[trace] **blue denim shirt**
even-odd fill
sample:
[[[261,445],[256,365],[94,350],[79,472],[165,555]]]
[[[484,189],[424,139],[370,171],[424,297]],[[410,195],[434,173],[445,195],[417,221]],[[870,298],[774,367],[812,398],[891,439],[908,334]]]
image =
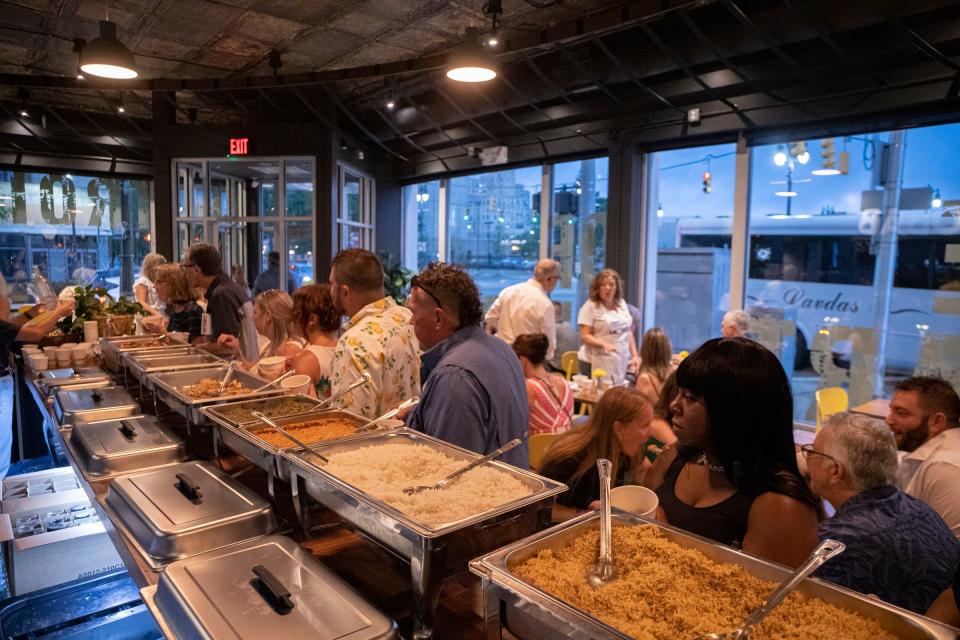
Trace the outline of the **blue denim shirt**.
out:
[[[477,453],[490,453],[512,439],[520,438],[524,444],[506,453],[500,460],[526,470],[529,466],[527,443],[528,425],[528,408],[524,376],[517,357],[510,346],[476,326],[459,329],[449,338],[423,354],[421,360],[421,379],[423,383],[420,402],[407,418],[407,426]]]
[[[841,505],[834,517],[821,523],[818,533],[821,539],[830,538],[847,544],[846,551],[826,562],[817,572],[816,576],[865,594],[874,594],[883,600],[923,615],[937,596],[952,584],[954,574],[960,564],[960,543],[938,514],[925,503],[892,487],[883,487],[862,492]]]

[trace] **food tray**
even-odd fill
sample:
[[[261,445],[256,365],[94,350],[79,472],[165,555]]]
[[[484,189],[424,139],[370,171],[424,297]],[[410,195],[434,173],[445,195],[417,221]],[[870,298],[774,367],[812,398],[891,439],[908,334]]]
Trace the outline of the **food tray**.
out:
[[[303,394],[295,395],[279,395],[264,399],[250,400],[243,400],[235,402],[228,402],[214,406],[207,407],[205,411],[211,419],[223,424],[235,425],[262,424],[249,413],[253,411],[263,412],[268,418],[281,417],[286,415],[312,412],[323,403],[321,401]],[[232,411],[240,411],[245,413],[247,417],[241,418],[228,414]]]
[[[549,526],[554,497],[567,489],[564,485],[497,461],[488,464],[515,477],[531,489],[531,495],[461,520],[433,527],[415,521],[394,508],[315,466],[295,450],[280,453],[289,460],[292,492],[299,512],[304,514],[303,493],[328,508],[354,527],[410,563],[415,609],[415,635],[426,638],[431,633],[433,613],[443,578],[464,569],[469,560]],[[388,442],[403,441],[426,445],[467,464],[480,456],[475,453],[407,428],[401,428],[383,433],[377,432],[317,445],[312,449],[323,456]]]
[[[104,480],[125,473],[181,462],[186,459],[185,443],[162,424],[154,416],[136,416],[119,420],[92,422],[75,426],[66,442],[67,446],[73,453],[81,472],[88,481]]]
[[[204,407],[242,398],[250,399],[271,397],[283,392],[275,386],[255,394],[247,393],[204,398],[190,398],[181,388],[207,378],[222,379],[229,368],[224,364],[216,367],[195,368],[184,371],[173,371],[150,374],[149,378],[158,400],[162,401],[172,410],[183,416],[193,424],[200,425],[205,424],[209,421],[201,411]],[[231,376],[231,381],[236,381],[253,390],[266,385],[269,381],[237,368]]]
[[[525,539],[516,542],[470,563],[470,571],[481,577],[484,594],[484,614],[487,639],[501,638],[503,628],[522,640],[552,640],[560,637],[575,640],[630,640],[628,636],[594,617],[516,577],[510,569],[545,549],[558,549],[585,532],[599,527],[599,512],[591,512]],[[817,579],[807,578],[797,589],[800,593],[879,621],[883,627],[897,637],[907,640],[955,640],[955,634],[950,628],[891,605]],[[684,547],[698,550],[713,561],[739,565],[758,578],[779,584],[791,573],[789,569],[662,523],[618,511],[612,515],[614,526],[656,525],[670,540]]]
[[[101,338],[100,343],[105,368],[109,371],[116,373],[120,371],[122,366],[121,354],[139,350],[156,350],[184,344],[167,337],[167,344],[157,344],[158,335],[143,335],[141,336],[121,336],[110,338]]]
[[[125,388],[112,386],[102,387],[90,389],[75,387],[56,391],[54,398],[54,414],[59,425],[66,426],[84,422],[118,419],[135,415],[140,413],[140,405]]]
[[[128,354],[124,358],[128,371],[148,390],[153,390],[153,383],[152,374],[174,371],[182,371],[209,368],[224,364],[222,359],[205,351],[190,347],[187,352],[175,355],[154,354],[150,353],[140,354]]]

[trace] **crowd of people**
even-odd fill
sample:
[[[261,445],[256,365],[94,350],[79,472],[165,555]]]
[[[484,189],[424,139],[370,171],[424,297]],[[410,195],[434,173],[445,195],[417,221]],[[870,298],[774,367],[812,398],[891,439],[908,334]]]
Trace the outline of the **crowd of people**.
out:
[[[290,370],[310,377],[310,393],[322,398],[347,390],[366,373],[370,379],[341,396],[341,407],[373,419],[416,395],[420,401],[402,417],[409,427],[476,452],[489,453],[517,437],[525,443],[503,455],[506,463],[529,468],[528,436],[554,435],[536,471],[569,486],[557,499],[552,516],[559,522],[596,507],[600,492],[596,461],[611,460],[613,486],[637,484],[654,491],[659,499],[657,519],[704,537],[789,566],[798,566],[822,539],[841,540],[848,549],[818,570],[819,577],[914,611],[960,623],[955,600],[960,572],[960,398],[949,382],[917,376],[896,384],[886,422],[845,412],[827,420],[811,445],[795,445],[792,394],[787,376],[776,355],[749,338],[749,314],[733,309],[722,318],[721,337],[709,340],[684,359],[676,356],[666,331],[655,326],[636,341],[637,318],[625,302],[623,284],[615,270],[602,269],[593,280],[572,332],[550,295],[561,276],[559,263],[541,259],[529,280],[504,289],[485,315],[478,286],[462,266],[433,262],[413,278],[405,307],[385,294],[383,266],[373,253],[360,249],[343,250],[333,259],[327,282],[279,292],[279,270],[263,272],[250,293],[241,280],[224,273],[220,253],[209,244],[194,244],[178,265],[149,255],[136,286],[137,298],[154,313],[143,325],[154,331],[185,331],[194,345],[235,358],[247,369],[272,378]],[[589,415],[576,415],[572,373],[560,356],[575,350],[580,373],[603,371],[613,385],[598,398]],[[39,320],[0,323],[0,340],[37,340],[72,307],[66,302]],[[283,367],[262,366],[279,358]]]

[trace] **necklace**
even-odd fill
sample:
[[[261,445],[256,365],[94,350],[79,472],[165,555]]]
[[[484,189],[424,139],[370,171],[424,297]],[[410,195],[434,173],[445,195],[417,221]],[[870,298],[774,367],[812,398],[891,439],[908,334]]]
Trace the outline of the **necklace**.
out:
[[[725,473],[725,467],[722,465],[717,465],[709,463],[705,450],[694,460],[694,464],[708,468],[708,470],[721,473]]]

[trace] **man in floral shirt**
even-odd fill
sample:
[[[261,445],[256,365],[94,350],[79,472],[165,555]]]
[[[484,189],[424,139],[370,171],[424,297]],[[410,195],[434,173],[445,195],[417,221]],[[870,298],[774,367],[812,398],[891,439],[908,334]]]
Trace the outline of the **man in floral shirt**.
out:
[[[410,325],[410,311],[396,304],[393,299],[385,296],[383,270],[379,259],[371,252],[361,249],[349,249],[340,252],[334,259],[329,277],[330,290],[334,306],[349,319],[334,351],[332,393],[336,394],[354,382],[366,371],[371,375],[371,382],[348,393],[340,401],[343,407],[369,418],[377,417],[404,400],[418,394],[420,390],[419,368],[420,364],[419,350]]]

